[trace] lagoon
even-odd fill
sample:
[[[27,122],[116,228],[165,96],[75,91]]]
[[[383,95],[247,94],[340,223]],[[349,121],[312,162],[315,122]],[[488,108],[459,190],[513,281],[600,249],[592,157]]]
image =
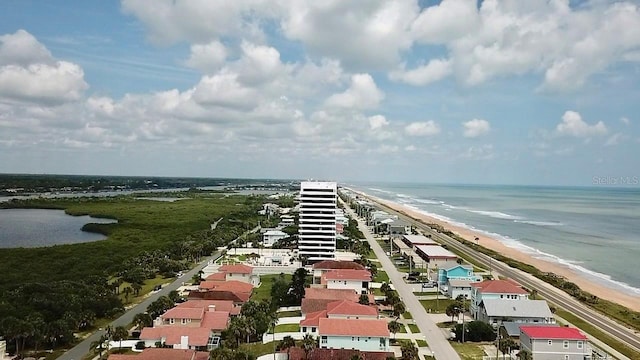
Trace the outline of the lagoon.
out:
[[[59,244],[72,244],[104,240],[107,237],[101,234],[86,232],[81,230],[86,223],[116,223],[116,220],[90,217],[91,216],[72,216],[67,214],[62,210],[36,209],[0,209],[0,248],[33,247],[49,246]]]

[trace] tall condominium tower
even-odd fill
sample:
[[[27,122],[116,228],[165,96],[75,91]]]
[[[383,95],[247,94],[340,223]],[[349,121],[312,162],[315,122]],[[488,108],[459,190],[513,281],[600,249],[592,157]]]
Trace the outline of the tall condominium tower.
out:
[[[315,262],[323,260],[335,258],[336,242],[336,217],[337,195],[337,184],[334,182],[318,182],[310,181],[301,183],[299,202],[300,206],[299,221],[299,240],[298,242],[299,254],[304,257],[310,262]]]

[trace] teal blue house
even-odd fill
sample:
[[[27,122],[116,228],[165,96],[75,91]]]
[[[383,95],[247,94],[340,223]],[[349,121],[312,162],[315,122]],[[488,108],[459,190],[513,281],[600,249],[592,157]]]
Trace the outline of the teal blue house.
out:
[[[448,284],[450,280],[464,280],[474,282],[478,282],[482,281],[482,277],[474,274],[472,266],[468,265],[458,265],[445,269],[438,269],[438,284],[440,287],[445,286]]]

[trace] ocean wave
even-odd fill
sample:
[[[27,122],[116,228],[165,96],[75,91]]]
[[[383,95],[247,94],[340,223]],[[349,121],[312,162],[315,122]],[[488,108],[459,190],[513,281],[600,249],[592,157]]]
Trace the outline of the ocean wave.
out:
[[[378,192],[384,193],[391,194],[392,192],[386,190],[375,188],[369,188],[367,189],[372,190]]]
[[[400,193],[396,193],[396,196],[402,198],[410,199],[414,200],[416,200],[412,198],[408,195]]]
[[[523,218],[519,216],[504,213],[497,211],[493,211],[473,210],[467,210],[467,211],[478,214],[488,216],[493,218],[511,220],[522,220]]]
[[[564,224],[560,222],[542,221],[519,220],[514,220],[515,223],[519,223],[532,225],[541,226],[563,226]]]
[[[436,204],[441,204],[444,202],[432,200],[419,199],[415,199],[415,197],[413,200],[419,203],[426,204],[431,204],[438,205]]]

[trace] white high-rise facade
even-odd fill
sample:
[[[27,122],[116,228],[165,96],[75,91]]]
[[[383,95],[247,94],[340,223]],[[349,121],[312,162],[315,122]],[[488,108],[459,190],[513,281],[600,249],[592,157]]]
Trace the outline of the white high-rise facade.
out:
[[[300,203],[299,224],[299,240],[298,242],[299,254],[304,257],[310,262],[315,262],[335,258],[336,244],[336,218],[337,196],[337,184],[334,182],[317,182],[310,181],[301,183],[299,202]]]

